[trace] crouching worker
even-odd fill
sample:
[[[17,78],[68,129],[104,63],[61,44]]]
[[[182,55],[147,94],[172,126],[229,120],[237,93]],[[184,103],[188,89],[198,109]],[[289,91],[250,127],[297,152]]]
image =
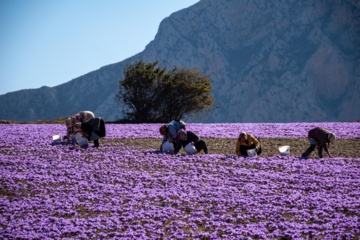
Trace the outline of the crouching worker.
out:
[[[99,139],[104,137],[106,136],[105,123],[103,119],[99,117],[95,117],[97,118],[92,118],[84,122],[78,123],[75,124],[75,128],[79,129],[79,128],[84,132],[86,136],[89,141],[94,141],[94,147],[99,147]]]
[[[335,134],[326,129],[318,127],[315,128],[311,129],[308,133],[308,139],[310,143],[310,145],[306,151],[302,154],[301,158],[305,159],[309,158],[307,157],[315,150],[316,146],[318,151],[318,156],[319,158],[323,158],[323,148],[329,157],[334,157],[329,153],[328,149],[330,145],[330,141],[332,143],[334,142],[336,138]]]
[[[186,131],[182,129],[181,128],[178,132],[178,141],[174,151],[175,154],[179,152],[182,146],[187,154],[195,154],[203,150],[205,154],[208,154],[208,149],[206,144],[205,141],[199,139],[199,137],[194,133],[190,131]]]
[[[185,122],[184,122],[181,120],[174,120],[169,123],[165,125],[162,125],[159,129],[160,134],[163,136],[162,143],[160,149],[162,151],[163,151],[162,146],[165,142],[169,142],[174,144],[175,147],[177,144],[177,133],[179,130],[180,129],[185,129]]]
[[[80,112],[72,116],[67,118],[65,122],[67,129],[67,136],[63,139],[66,139],[68,143],[73,140],[75,135],[75,131],[74,127],[76,123],[81,122],[83,122],[95,117],[93,112],[89,111],[80,111]]]
[[[247,150],[255,149],[258,156],[262,151],[261,147],[261,143],[260,140],[259,140],[252,135],[248,133],[244,132],[241,132],[236,142],[236,147],[235,151],[237,156],[247,156]]]

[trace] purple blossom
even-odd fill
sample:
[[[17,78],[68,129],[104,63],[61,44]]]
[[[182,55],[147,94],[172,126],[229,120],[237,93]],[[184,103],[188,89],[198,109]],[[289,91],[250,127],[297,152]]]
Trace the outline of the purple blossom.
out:
[[[293,157],[261,157],[248,159],[216,154],[186,156],[152,153],[121,145],[102,144],[99,149],[71,150],[66,146],[50,144],[52,135],[64,132],[63,125],[10,124],[0,126],[0,225],[0,235],[6,239],[22,238],[27,239],[68,238],[82,239],[106,238],[145,239],[164,238],[255,239],[276,239],[287,236],[297,240],[307,236],[314,238],[338,238],[355,239],[360,237],[359,227],[360,205],[360,179],[359,174],[360,158],[335,158],[322,161],[311,159],[305,162]],[[360,123],[293,123],[289,124],[188,124],[187,128],[199,133],[200,137],[235,138],[242,129],[260,137],[306,138],[307,130],[314,126],[324,126],[342,138],[359,138]],[[160,138],[158,131],[159,124],[117,125],[107,124],[107,138]]]

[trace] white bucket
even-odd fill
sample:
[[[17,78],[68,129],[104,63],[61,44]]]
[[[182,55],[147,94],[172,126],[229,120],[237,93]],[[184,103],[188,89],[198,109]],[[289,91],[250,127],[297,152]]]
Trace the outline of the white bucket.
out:
[[[280,146],[278,149],[280,153],[280,155],[290,155],[290,146]]]
[[[169,142],[165,142],[162,146],[162,148],[164,152],[168,152],[172,150],[173,152],[174,148],[173,144]]]
[[[88,140],[84,137],[83,136],[81,133],[77,133],[76,135],[75,133],[75,138],[77,142],[81,148],[87,148],[88,146]]]
[[[248,152],[247,153],[248,157],[256,157],[257,156],[256,149],[250,149],[246,151]]]
[[[53,135],[52,138],[53,142],[61,142],[63,139],[61,134],[57,134],[59,135]]]
[[[193,154],[197,152],[197,150],[194,145],[193,145],[190,143],[186,145],[184,149],[187,154]]]

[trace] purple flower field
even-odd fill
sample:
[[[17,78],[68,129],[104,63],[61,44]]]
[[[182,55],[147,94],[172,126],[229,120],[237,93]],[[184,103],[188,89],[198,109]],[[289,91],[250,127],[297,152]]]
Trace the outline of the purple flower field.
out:
[[[360,138],[360,122],[349,122],[345,123],[331,122],[325,123],[251,123],[233,124],[229,123],[209,124],[187,124],[187,129],[195,132],[200,136],[204,138],[237,138],[240,131],[244,131],[252,133],[252,134],[261,138],[306,138],[308,131],[312,128],[319,126],[324,127],[336,134],[337,137],[342,138]],[[125,124],[121,126],[115,125],[108,125],[107,127],[110,131],[108,137],[113,138],[159,138],[159,132],[158,130],[161,124]]]
[[[292,156],[282,156],[247,158],[215,154],[203,155],[171,155],[159,153],[153,149],[141,150],[108,141],[100,144],[100,148],[77,149],[71,150],[68,145],[52,145],[51,136],[60,133],[65,134],[65,126],[58,124],[1,124],[0,129],[0,235],[2,239],[109,239],[281,239],[360,239],[360,158],[331,158],[300,160]],[[206,138],[237,138],[239,131],[246,131],[263,138],[306,138],[308,130],[315,126],[323,126],[336,134],[338,138],[360,138],[360,123],[293,123],[289,124],[187,124],[187,128]],[[107,139],[126,138],[154,138],[160,142],[158,130],[160,124],[129,124],[119,125],[107,124]]]

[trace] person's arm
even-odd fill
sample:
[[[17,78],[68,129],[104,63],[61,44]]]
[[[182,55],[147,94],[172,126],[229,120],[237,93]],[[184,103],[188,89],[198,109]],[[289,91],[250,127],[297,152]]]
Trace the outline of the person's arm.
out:
[[[250,145],[254,144],[257,150],[260,146],[260,143],[253,135],[249,134],[248,135]]]
[[[238,156],[242,155],[240,153],[240,141],[238,140],[236,141],[236,145],[235,152],[237,156]]]
[[[321,132],[320,132],[317,140],[323,148],[325,152],[326,152],[329,157],[333,157],[330,153],[328,149],[328,144],[327,146],[328,140],[328,135],[327,131],[323,131]]]
[[[168,129],[169,133],[171,136],[171,138],[176,138],[177,137],[177,133],[175,127],[172,125],[168,125]]]
[[[323,147],[325,152],[328,154],[329,158],[333,157],[330,153],[329,151],[326,143],[322,144]]]
[[[163,145],[166,141],[167,143],[167,136],[165,134],[162,139],[162,143]]]

